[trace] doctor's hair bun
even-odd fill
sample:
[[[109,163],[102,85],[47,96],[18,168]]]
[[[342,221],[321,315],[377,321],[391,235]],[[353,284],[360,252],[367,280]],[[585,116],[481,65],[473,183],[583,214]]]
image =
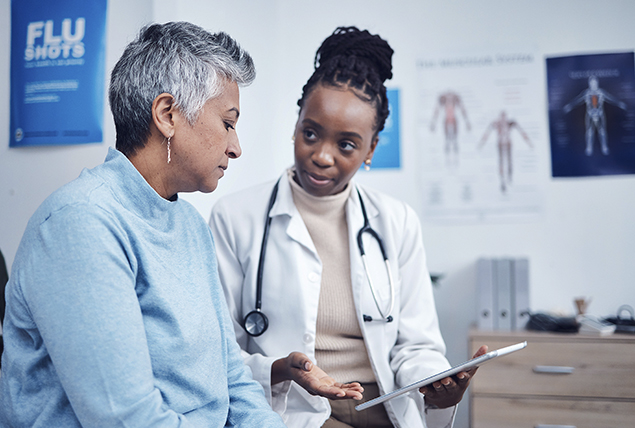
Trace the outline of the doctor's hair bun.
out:
[[[352,26],[348,27],[339,27],[334,31],[332,35],[325,39],[316,53],[314,65],[317,70],[320,66],[341,67],[355,67],[356,62],[362,61],[366,62],[375,69],[382,82],[392,78],[392,65],[391,60],[394,51],[385,40],[378,35],[372,35],[366,30],[359,30],[357,27]]]
[[[302,96],[298,101],[298,106],[303,107],[305,99],[318,84],[352,89],[360,98],[374,106],[376,110],[375,127],[375,132],[379,133],[383,128],[389,113],[389,108],[384,81],[392,77],[392,56],[394,51],[387,42],[378,35],[372,35],[366,30],[359,30],[356,26],[339,27],[328,37],[324,40],[315,55],[314,63],[315,71],[303,88]]]

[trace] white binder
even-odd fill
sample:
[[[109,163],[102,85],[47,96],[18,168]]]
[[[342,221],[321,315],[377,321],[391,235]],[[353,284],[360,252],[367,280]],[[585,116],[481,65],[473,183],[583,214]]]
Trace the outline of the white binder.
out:
[[[512,259],[506,258],[501,258],[494,261],[496,268],[496,285],[497,307],[496,306],[498,330],[511,330],[513,313],[512,308],[512,269],[513,263]]]
[[[481,258],[477,260],[477,285],[476,289],[477,297],[477,325],[480,330],[494,330],[497,328],[494,303],[495,290],[494,283],[494,264],[492,259],[488,258]]]
[[[524,330],[529,317],[530,312],[529,299],[529,262],[527,258],[516,258],[513,262],[513,272],[512,303],[513,318],[512,319],[512,330]]]

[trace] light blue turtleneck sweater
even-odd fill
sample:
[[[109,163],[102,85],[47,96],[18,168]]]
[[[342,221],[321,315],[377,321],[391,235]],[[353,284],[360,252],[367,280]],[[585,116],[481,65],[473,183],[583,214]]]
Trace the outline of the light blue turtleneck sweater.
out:
[[[280,418],[269,408],[260,385],[252,380],[240,354],[218,278],[214,246],[208,226],[191,205],[181,199],[171,202],[159,197],[123,154],[111,148],[104,164],[82,172],[80,176],[51,195],[31,217],[14,261],[6,292],[7,308],[4,323],[4,350],[0,380],[0,427],[214,427],[233,426],[284,427]]]

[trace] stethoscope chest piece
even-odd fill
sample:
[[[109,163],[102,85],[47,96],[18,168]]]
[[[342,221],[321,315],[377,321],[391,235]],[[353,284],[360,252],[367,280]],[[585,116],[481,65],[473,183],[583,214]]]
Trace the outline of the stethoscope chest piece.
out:
[[[244,319],[243,326],[246,332],[250,335],[256,337],[261,335],[265,332],[268,327],[268,317],[258,309],[248,313]]]

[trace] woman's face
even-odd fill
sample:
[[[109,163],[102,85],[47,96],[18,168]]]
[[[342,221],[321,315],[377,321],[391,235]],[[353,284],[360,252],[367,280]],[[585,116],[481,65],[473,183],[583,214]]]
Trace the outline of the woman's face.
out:
[[[182,115],[179,119],[179,127],[175,129],[175,133],[172,139],[172,163],[177,163],[176,173],[174,177],[179,192],[186,192],[199,191],[206,193],[211,192],[216,189],[219,180],[224,174],[224,170],[228,167],[229,159],[236,159],[242,154],[235,128],[239,115],[239,90],[236,82],[227,82],[221,95],[206,102],[193,125],[189,124]]]
[[[375,108],[371,104],[360,99],[349,89],[318,85],[308,95],[301,110],[295,129],[295,157],[296,179],[303,189],[314,196],[334,195],[345,189],[348,183],[366,159],[371,159],[377,142],[374,129],[376,114]]]

